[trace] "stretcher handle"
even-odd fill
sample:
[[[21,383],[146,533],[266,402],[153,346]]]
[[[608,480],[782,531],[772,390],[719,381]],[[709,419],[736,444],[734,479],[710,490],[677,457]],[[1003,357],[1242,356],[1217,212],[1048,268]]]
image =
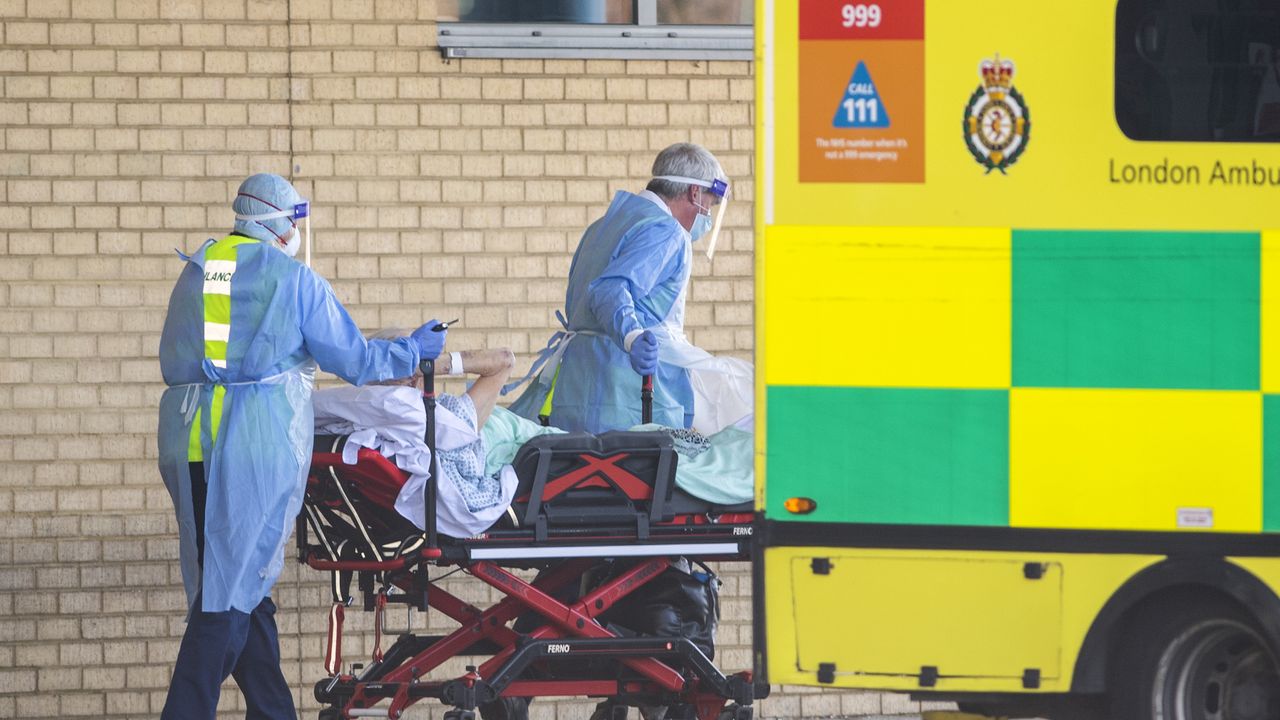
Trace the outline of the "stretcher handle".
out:
[[[423,377],[423,400],[425,415],[425,435],[424,440],[429,452],[431,476],[424,486],[424,522],[428,548],[438,548],[436,524],[436,485],[438,476],[436,450],[436,394],[434,384],[434,359],[420,359],[420,367]]]
[[[644,375],[642,378],[642,388],[641,392],[642,408],[642,424],[647,424],[652,423],[653,417],[653,375]]]

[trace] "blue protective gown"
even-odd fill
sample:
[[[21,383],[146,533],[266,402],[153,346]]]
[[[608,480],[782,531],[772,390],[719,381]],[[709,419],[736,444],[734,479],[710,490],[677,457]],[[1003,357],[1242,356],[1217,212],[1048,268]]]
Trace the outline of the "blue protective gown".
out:
[[[641,379],[631,367],[629,355],[623,349],[624,337],[634,329],[657,329],[660,343],[671,335],[682,339],[685,295],[692,264],[691,237],[671,214],[648,198],[620,190],[603,217],[592,224],[584,234],[572,261],[566,295],[566,331],[554,335],[543,358],[552,369],[541,373],[511,407],[512,412],[536,420],[554,378],[550,425],[571,431],[583,430],[594,433],[629,428],[641,422]],[[693,394],[686,369],[668,362],[661,353],[655,381],[653,421],[669,427],[689,427],[694,413]],[[555,357],[561,357],[556,373]]]
[[[271,245],[252,240],[239,246],[230,286],[231,318],[224,368],[216,367],[205,354],[204,270],[209,241],[189,259],[172,293],[160,345],[160,361],[167,388],[161,399],[158,434],[159,467],[175,506],[180,532],[180,558],[189,605],[201,596],[204,612],[253,611],[268,594],[283,568],[284,548],[301,505],[313,436],[311,397],[315,364],[354,384],[412,375],[418,363],[418,350],[407,337],[396,341],[366,341],[324,279]],[[205,513],[203,567],[198,563],[189,466],[189,434],[194,417],[210,418],[216,385],[225,386],[216,440],[209,422],[201,422],[200,447],[208,487]]]

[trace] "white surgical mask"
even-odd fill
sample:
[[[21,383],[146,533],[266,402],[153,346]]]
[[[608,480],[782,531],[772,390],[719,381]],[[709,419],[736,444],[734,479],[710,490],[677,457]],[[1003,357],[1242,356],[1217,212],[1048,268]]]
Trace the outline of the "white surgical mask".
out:
[[[282,251],[287,255],[292,258],[296,256],[301,246],[301,235],[295,227],[290,235],[289,240],[284,244],[280,246]]]

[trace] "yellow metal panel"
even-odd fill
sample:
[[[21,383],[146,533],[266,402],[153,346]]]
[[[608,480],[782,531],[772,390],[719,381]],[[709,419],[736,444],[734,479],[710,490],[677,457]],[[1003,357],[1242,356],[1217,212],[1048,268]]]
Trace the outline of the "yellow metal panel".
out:
[[[971,228],[831,228],[771,227],[766,230],[769,252],[766,263],[764,324],[770,329],[765,347],[765,383],[772,385],[1004,388],[1010,384],[1010,303],[1011,299],[1010,234],[1007,229]]]
[[[1214,165],[1251,167],[1253,161],[1274,169],[1278,152],[1267,144],[1136,142],[1126,139],[1116,123],[1114,109],[1114,0],[1066,1],[1002,4],[998,21],[964,2],[927,2],[925,13],[925,183],[799,183],[799,51],[797,3],[776,2],[776,32],[758,29],[774,63],[775,171],[772,177],[776,224],[892,226],[896,224],[988,226],[994,224],[1020,228],[1058,228],[1258,230],[1272,204],[1273,186],[1210,183]],[[980,86],[978,63],[997,54],[1016,63],[1013,84],[1025,99],[1032,122],[1029,145],[1007,174],[988,173],[968,155],[960,122],[970,94]],[[1200,184],[1138,184],[1117,182],[1125,166],[1167,164],[1198,167]]]
[[[1259,557],[1233,557],[1228,560],[1254,575],[1274,591],[1280,592],[1280,558],[1270,557],[1265,558]]]
[[[1021,677],[1025,669],[1037,668],[1044,678],[1058,677],[1062,573],[1059,565],[1046,565],[1042,579],[1030,580],[1023,576],[1024,563],[1015,558],[983,559],[860,557],[839,553],[829,557],[832,566],[827,574],[815,574],[810,567],[812,557],[799,556],[792,560],[792,587],[798,634],[798,657],[800,670],[817,672],[820,662],[834,662],[838,672],[892,675],[918,675],[922,666],[935,666],[940,676]]]
[[[1212,510],[1212,530],[1257,533],[1261,528],[1262,395],[1254,392],[1052,389],[1013,388],[1010,397],[1010,525],[1025,527],[1178,530],[1180,509],[1201,508]]]
[[[1261,242],[1261,388],[1264,393],[1280,393],[1280,231],[1262,232]]]
[[[836,662],[835,687],[917,691],[919,666],[937,664],[941,674],[936,690],[1023,692],[1019,663],[1033,661],[1054,668],[1054,675],[1046,675],[1038,692],[1062,692],[1070,689],[1076,656],[1095,617],[1115,591],[1138,572],[1163,558],[1150,556],[956,551],[778,547],[765,550],[768,673],[771,684],[818,685],[814,662]],[[1029,562],[1046,565],[1057,578],[1024,594],[1022,583],[1047,582],[1023,580],[1020,567]],[[948,666],[972,668],[993,673],[1015,670],[1018,675],[948,676]],[[831,558],[833,575],[814,576],[808,562],[814,557]],[[875,674],[858,667],[869,663],[910,674]],[[1061,591],[1051,599],[1043,590],[1047,586]],[[811,658],[812,648],[830,659]],[[821,588],[813,584],[824,579],[833,587]],[[1054,630],[1049,634],[1039,623],[1048,623]]]

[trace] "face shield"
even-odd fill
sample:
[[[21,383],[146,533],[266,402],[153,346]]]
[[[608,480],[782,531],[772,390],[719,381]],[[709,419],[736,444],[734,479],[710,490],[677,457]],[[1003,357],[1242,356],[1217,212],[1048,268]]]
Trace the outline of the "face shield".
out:
[[[664,176],[654,178],[658,179],[698,186],[707,189],[715,200],[709,209],[712,217],[712,226],[707,235],[707,243],[706,254],[709,260],[713,258],[718,238],[727,206],[730,189],[728,181],[717,179],[711,181],[681,176]]]
[[[305,247],[305,263],[309,268],[311,264],[311,242],[309,212],[309,201],[304,200],[288,209],[258,214],[235,214],[236,219],[251,222],[283,218],[288,219],[293,226],[296,234],[298,227],[298,221],[304,220],[303,238],[302,243]],[[297,244],[291,241],[288,245],[292,246],[292,252],[288,246],[284,249],[291,257],[296,256]]]

